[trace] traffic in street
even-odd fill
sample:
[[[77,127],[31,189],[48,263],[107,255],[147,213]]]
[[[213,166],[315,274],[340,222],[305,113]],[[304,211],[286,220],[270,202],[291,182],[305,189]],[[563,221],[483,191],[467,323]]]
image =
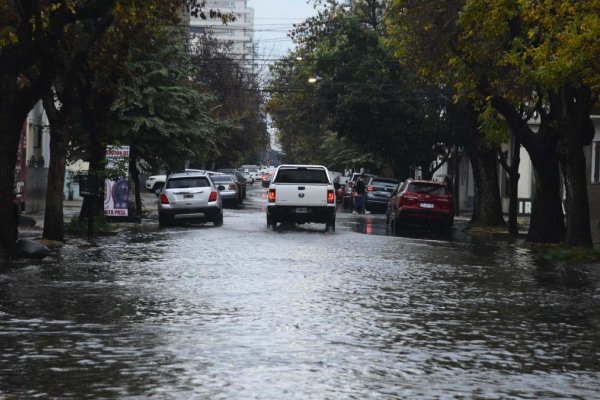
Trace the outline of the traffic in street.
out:
[[[354,398],[594,398],[600,389],[598,294],[590,282],[556,280],[530,249],[518,242],[472,237],[463,232],[464,221],[458,219],[450,232],[413,228],[391,234],[383,214],[355,215],[338,204],[336,231],[325,231],[323,224],[281,224],[276,231],[267,228],[266,213],[268,189],[250,184],[243,204],[225,206],[222,227],[205,222],[159,227],[157,214],[148,216],[141,224],[123,225],[114,235],[97,237],[91,243],[83,238],[70,238],[64,247],[41,261],[18,261],[14,268],[0,275],[0,398],[256,398],[261,399]],[[152,193],[143,194],[146,204],[156,204],[157,197]]]

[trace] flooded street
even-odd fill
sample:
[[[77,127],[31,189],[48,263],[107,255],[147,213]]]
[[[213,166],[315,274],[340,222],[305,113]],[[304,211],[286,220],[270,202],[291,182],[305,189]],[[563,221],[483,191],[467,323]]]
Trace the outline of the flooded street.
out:
[[[248,198],[243,208],[226,210],[224,226],[216,228],[210,224],[159,229],[156,220],[123,230],[114,236],[97,238],[92,246],[85,239],[71,239],[65,247],[41,262],[21,261],[0,272],[0,398],[170,398],[249,399],[446,398],[551,398],[596,399],[600,390],[600,307],[593,287],[573,287],[546,281],[529,249],[512,243],[468,240],[457,227],[449,236],[425,233],[387,236],[382,215],[357,216],[339,213],[336,233],[324,233],[322,225],[284,226],[276,232],[267,229],[264,209],[265,189],[248,186]]]

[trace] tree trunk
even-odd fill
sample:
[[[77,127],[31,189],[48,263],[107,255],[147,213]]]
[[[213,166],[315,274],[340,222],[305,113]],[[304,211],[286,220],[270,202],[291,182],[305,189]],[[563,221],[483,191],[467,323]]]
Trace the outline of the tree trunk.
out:
[[[475,201],[473,215],[470,223],[470,227],[505,227],[506,224],[503,218],[499,186],[499,180],[497,160],[497,153],[491,146],[484,144],[482,138],[476,139],[479,143],[474,146],[469,145],[467,150],[473,171],[474,183],[474,193]]]
[[[67,124],[58,118],[50,119],[51,125],[50,156],[46,197],[46,205],[44,219],[43,237],[50,240],[64,241],[64,224],[63,203],[64,195],[63,190],[64,184],[67,149],[69,138],[69,129]],[[47,112],[49,117],[51,112]]]
[[[535,189],[533,195],[532,210],[527,240],[531,242],[548,243],[558,243],[564,239],[565,227],[560,190],[559,165],[556,150],[558,141],[555,133],[550,128],[553,121],[547,114],[543,114],[538,130],[535,134],[528,125],[528,121],[522,118],[521,114],[506,99],[499,97],[494,97],[492,101],[493,106],[504,116],[512,131],[529,154],[535,174]]]
[[[529,230],[527,236],[527,240],[532,242],[547,243],[558,243],[564,240],[565,230],[564,215],[562,209],[562,201],[560,195],[560,179],[559,164],[555,152],[543,151],[535,147],[528,150],[530,155],[535,173],[535,184]]]
[[[509,232],[512,235],[518,235],[518,187],[520,176],[519,172],[520,158],[520,152],[521,146],[519,141],[513,134],[513,151],[509,174],[509,214],[508,218]]]
[[[469,107],[466,118],[468,118],[468,130],[469,137],[465,144],[465,148],[470,160],[473,171],[474,185],[474,208],[472,218],[470,223],[470,227],[505,227],[506,223],[503,218],[500,193],[499,188],[499,179],[497,157],[497,152],[495,148],[487,143],[479,129],[478,114],[473,108]]]
[[[567,247],[586,247],[591,248],[593,245],[591,233],[589,207],[588,200],[585,156],[582,147],[576,143],[568,146],[565,150],[564,159],[561,163],[563,167],[563,175],[565,179],[567,227],[566,236],[566,243]]]
[[[134,184],[135,208],[135,215],[138,219],[142,217],[142,204],[141,195],[140,180],[139,171],[137,167],[137,163],[138,157],[137,152],[135,146],[131,146],[130,149],[129,172],[131,177]]]
[[[558,149],[558,156],[560,160],[563,172],[566,195],[566,213],[567,227],[565,243],[567,247],[584,247],[591,248],[593,245],[591,233],[585,156],[582,148],[591,143],[595,134],[595,128],[590,116],[591,110],[595,100],[590,89],[582,85],[578,87],[563,87],[551,96],[551,108],[557,111],[554,114],[558,120],[557,126],[560,139]]]
[[[16,242],[18,234],[17,220],[15,212],[15,206],[13,202],[15,178],[15,166],[20,138],[20,133],[22,124],[22,120],[13,117],[6,121],[0,119],[0,252],[4,252],[6,257],[11,258],[16,258]]]
[[[90,138],[89,151],[89,174],[99,176],[100,193],[99,197],[95,199],[88,196],[85,197],[80,211],[79,220],[82,221],[92,214],[95,217],[100,217],[104,215],[104,201],[105,181],[104,176],[106,153],[106,146],[101,144],[100,142],[98,133],[93,133]]]

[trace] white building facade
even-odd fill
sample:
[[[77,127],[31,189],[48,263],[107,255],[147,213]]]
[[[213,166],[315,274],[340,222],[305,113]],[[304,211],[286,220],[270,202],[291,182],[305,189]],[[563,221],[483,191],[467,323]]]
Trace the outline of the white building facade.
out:
[[[225,25],[219,18],[210,19],[210,18],[205,19],[190,17],[190,29],[191,33],[202,34],[206,32],[211,32],[215,38],[221,42],[226,43],[230,45],[230,55],[234,58],[242,61],[241,64],[251,70],[254,70],[254,56],[255,52],[254,37],[254,9],[248,6],[248,0],[206,0],[206,9],[218,10],[227,14],[231,14],[235,17],[235,21],[229,22]]]

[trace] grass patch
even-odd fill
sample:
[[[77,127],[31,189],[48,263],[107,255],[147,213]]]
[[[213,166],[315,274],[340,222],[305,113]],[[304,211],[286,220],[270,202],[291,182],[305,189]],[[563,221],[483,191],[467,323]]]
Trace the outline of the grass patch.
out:
[[[70,222],[66,225],[65,230],[70,233],[77,234],[84,234],[84,235],[88,233],[88,219],[86,218],[80,221],[79,217],[73,217]],[[93,234],[110,234],[115,232],[115,230],[103,215],[98,217],[94,217],[93,226]]]
[[[568,249],[564,248],[550,248],[545,252],[544,257],[550,261],[567,264],[579,264],[600,263],[600,250],[596,250],[587,248],[572,248]]]

